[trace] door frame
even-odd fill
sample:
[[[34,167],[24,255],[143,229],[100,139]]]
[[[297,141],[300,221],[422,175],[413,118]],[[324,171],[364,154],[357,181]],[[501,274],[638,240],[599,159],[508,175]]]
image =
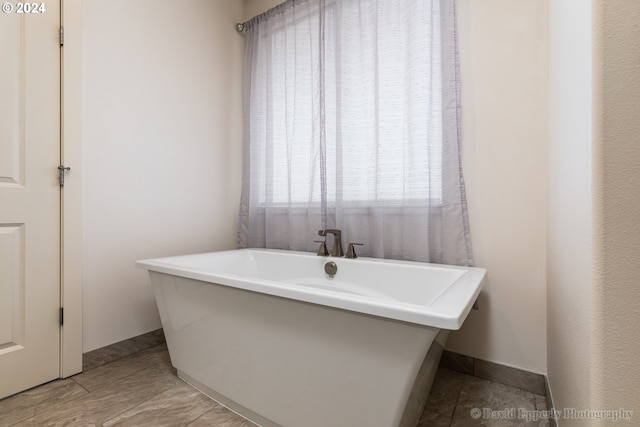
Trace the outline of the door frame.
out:
[[[83,269],[84,265],[83,246],[83,173],[82,154],[83,132],[83,43],[83,17],[82,0],[61,0],[60,22],[64,29],[64,44],[61,49],[61,156],[60,160],[62,164],[71,168],[67,175],[64,186],[61,190],[61,262],[60,293],[61,305],[64,309],[64,323],[61,328],[60,363],[60,377],[65,378],[82,371],[83,342]]]

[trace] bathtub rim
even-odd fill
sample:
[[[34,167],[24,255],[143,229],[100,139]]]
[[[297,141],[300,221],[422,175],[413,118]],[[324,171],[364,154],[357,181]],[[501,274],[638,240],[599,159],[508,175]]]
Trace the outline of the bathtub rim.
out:
[[[253,277],[249,278],[234,274],[222,274],[191,266],[180,265],[179,261],[189,257],[221,254],[235,252],[263,252],[280,253],[294,257],[315,257],[315,253],[277,249],[245,248],[140,260],[135,263],[136,268],[167,274],[264,294],[367,314],[441,329],[459,330],[483,288],[486,277],[486,270],[482,268],[457,266],[410,261],[360,257],[356,259],[339,258],[340,262],[370,262],[429,267],[440,269],[447,269],[465,272],[428,305],[413,304],[397,301],[386,301],[365,296],[349,294],[336,291],[320,289]]]

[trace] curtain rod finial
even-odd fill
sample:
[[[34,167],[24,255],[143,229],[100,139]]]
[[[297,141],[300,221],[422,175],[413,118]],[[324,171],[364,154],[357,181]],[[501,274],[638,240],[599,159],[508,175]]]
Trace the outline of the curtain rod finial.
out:
[[[241,33],[244,32],[245,28],[245,23],[237,23],[235,27],[237,32]]]

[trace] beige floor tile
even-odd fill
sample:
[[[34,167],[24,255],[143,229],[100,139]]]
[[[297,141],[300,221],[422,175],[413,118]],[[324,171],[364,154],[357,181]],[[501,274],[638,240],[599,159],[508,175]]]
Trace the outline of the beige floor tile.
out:
[[[226,409],[180,380],[171,364],[166,345],[162,344],[89,370],[70,379],[55,381],[0,401],[0,427],[19,426],[83,427],[100,426],[123,426],[256,427],[253,423]],[[516,388],[441,368],[437,372],[428,401],[417,427],[463,426],[547,426],[548,422],[526,423],[518,419],[483,417],[471,417],[473,408],[495,410],[514,409],[541,410],[546,408],[544,397]]]
[[[5,399],[0,400],[0,427],[10,426],[44,412],[52,410],[80,396],[88,394],[87,391],[71,379],[65,379],[51,382]]]
[[[172,370],[169,355],[165,344],[155,347],[113,362],[105,364],[72,377],[76,382],[81,385],[89,391],[93,391],[127,377],[151,366],[168,370]]]
[[[183,426],[198,418],[208,411],[217,406],[218,404],[186,383],[182,383],[128,410],[104,423],[104,427],[121,426],[147,426],[162,427]]]
[[[425,411],[433,412],[447,416],[450,418],[452,417],[458,400],[465,375],[448,369],[438,369],[425,406]]]
[[[524,427],[537,426],[539,423],[525,421],[519,417],[519,410],[531,411],[536,409],[536,395],[532,393],[499,383],[466,375],[464,379],[452,421],[451,426],[455,427],[474,426],[485,426],[489,427],[498,426],[520,426]]]
[[[99,425],[127,410],[156,396],[180,383],[180,379],[164,370],[153,367],[149,367],[134,374],[80,397],[67,402],[53,409],[40,413],[16,426],[86,426]]]

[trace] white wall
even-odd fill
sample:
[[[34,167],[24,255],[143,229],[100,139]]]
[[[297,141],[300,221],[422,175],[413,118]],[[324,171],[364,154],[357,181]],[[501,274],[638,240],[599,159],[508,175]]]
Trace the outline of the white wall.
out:
[[[84,313],[84,352],[159,328],[160,322],[146,272],[133,267],[137,259],[235,247],[236,219],[240,189],[242,39],[235,31],[234,24],[243,19],[243,3],[239,1],[215,0],[194,0],[183,2],[89,0],[84,2],[84,208],[85,230]]]
[[[547,99],[546,3],[538,0],[457,0],[462,89],[463,170],[466,182],[473,250],[476,265],[488,268],[489,279],[480,301],[481,309],[471,313],[462,329],[451,334],[447,346],[448,350],[540,373],[546,372],[546,177]],[[281,2],[277,0],[246,0],[246,20]]]
[[[616,2],[602,0],[586,5],[577,0],[550,3],[549,171],[549,282],[548,375],[556,408],[623,409],[634,412],[634,421],[640,411],[640,367],[636,361],[640,350],[640,330],[638,274],[640,270],[640,225],[637,220],[640,207],[640,47],[640,3],[631,0]],[[587,424],[584,420],[563,419],[560,424],[580,426]]]
[[[538,0],[457,0],[462,97],[462,136],[463,170],[466,183],[473,253],[476,265],[488,268],[488,283],[479,301],[481,310],[472,312],[460,331],[450,334],[446,349],[486,360],[541,373],[546,372],[546,151],[547,126],[546,109],[547,66],[546,33],[546,3]]]
[[[637,358],[640,353],[640,135],[640,20],[640,2],[633,0],[599,0],[594,2],[593,19],[593,49],[594,183],[594,268],[592,354],[592,381],[591,400],[594,408],[621,408],[634,411],[632,424],[637,425],[640,417],[640,365]]]
[[[592,25],[591,5],[581,0],[553,0],[549,5],[549,137],[548,145],[549,193],[548,212],[548,292],[547,296],[548,324],[547,330],[548,350],[548,376],[556,408],[589,408],[591,391],[591,349],[593,273],[592,164]],[[584,420],[562,419],[562,425],[583,425]]]
[[[256,16],[276,6],[285,0],[245,0],[245,20],[248,20],[255,16]]]

